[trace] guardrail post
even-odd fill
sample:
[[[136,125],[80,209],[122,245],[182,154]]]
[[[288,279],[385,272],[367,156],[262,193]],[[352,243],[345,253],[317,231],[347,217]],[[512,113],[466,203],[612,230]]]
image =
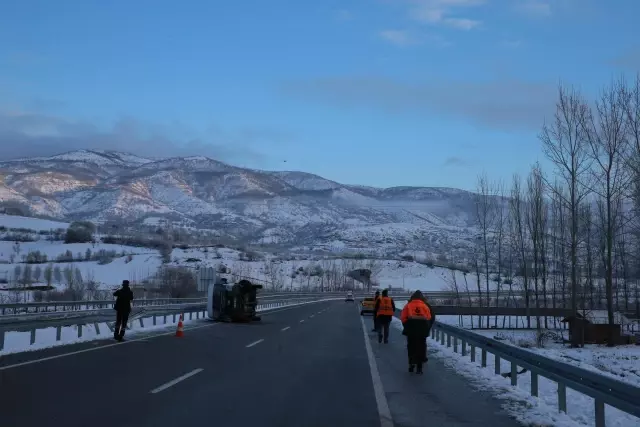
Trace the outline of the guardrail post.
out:
[[[558,383],[558,391],[557,389],[558,397],[558,401],[559,411],[562,412],[566,413],[567,412],[566,395],[566,385],[562,383]]]
[[[465,341],[463,339],[462,342],[462,347],[461,352],[462,356],[466,356],[467,352],[467,345]]]
[[[82,333],[83,325],[79,324],[78,326],[77,324],[78,330],[78,338],[81,338],[82,337]]]
[[[163,317],[163,324],[166,324],[167,322],[167,317],[165,314]]]
[[[595,426],[598,427],[605,427],[605,406],[603,402],[599,399],[595,398],[594,402],[595,408]]]
[[[483,348],[482,347],[481,354],[481,366],[483,367],[487,367],[487,350]]]
[[[473,345],[471,345],[470,348],[471,358],[471,362],[475,362],[476,358],[476,347]]]
[[[62,326],[57,326],[56,329],[56,341],[60,341],[61,339],[61,334]]]
[[[4,349],[5,331],[1,329],[0,330],[0,351]]]
[[[447,347],[451,347],[451,335],[449,334],[447,334]]]
[[[513,386],[517,386],[517,379],[518,381],[517,374],[517,364],[513,361],[511,361],[511,385]]]
[[[538,374],[535,372],[531,371],[531,395],[535,397],[538,397]]]
[[[454,348],[454,352],[457,353],[458,351],[458,339],[455,335],[453,340]]]
[[[200,311],[197,311],[196,314],[196,319],[199,319],[200,317]]]
[[[444,345],[445,343],[445,335],[444,331],[440,331],[441,345]]]
[[[500,357],[494,354],[494,371],[496,375],[500,375],[501,373],[501,363],[500,365],[501,360]]]
[[[190,314],[190,320],[194,319],[193,318],[193,312],[188,313]]]
[[[173,323],[177,322],[176,321],[176,315],[174,312],[173,317]]]
[[[95,321],[94,325],[96,332],[97,335],[101,335],[100,334],[99,324],[96,322]]]
[[[153,320],[153,325],[156,326],[157,322],[156,316],[154,313],[152,320],[153,318],[152,322]]]
[[[30,334],[30,345],[33,345],[35,343],[36,337],[36,329],[34,328],[35,329],[31,329]]]
[[[144,328],[144,324],[142,316],[140,319],[139,317],[139,321],[140,327]]]

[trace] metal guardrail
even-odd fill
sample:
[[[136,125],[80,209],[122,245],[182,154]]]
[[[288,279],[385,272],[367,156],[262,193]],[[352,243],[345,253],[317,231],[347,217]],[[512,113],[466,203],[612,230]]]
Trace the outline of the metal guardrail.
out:
[[[431,337],[450,348],[453,340],[454,352],[458,352],[458,340],[461,345],[461,353],[464,357],[469,354],[472,362],[476,360],[476,348],[481,348],[481,367],[487,367],[487,353],[492,353],[495,358],[495,375],[501,375],[500,368],[501,359],[511,362],[510,378],[512,386],[517,386],[518,376],[517,367],[525,368],[531,372],[531,395],[538,397],[538,377],[542,376],[558,383],[558,407],[561,412],[567,412],[566,388],[571,388],[594,399],[596,427],[605,427],[605,404],[640,418],[640,388],[631,385],[587,370],[541,356],[526,350],[452,326],[436,322],[431,332]],[[470,345],[470,351],[466,348]]]
[[[112,332],[115,321],[115,315],[113,309],[104,309],[90,312],[77,312],[58,313],[58,316],[50,316],[46,318],[16,317],[8,321],[0,322],[0,352],[4,347],[5,332],[30,332],[30,346],[35,343],[37,330],[56,328],[56,341],[61,341],[62,327],[76,327],[78,339],[82,337],[84,326],[93,325],[98,335],[100,335],[100,324],[105,323]],[[161,306],[134,307],[129,318],[129,325],[138,320],[140,327],[145,328],[144,319],[152,319],[152,325],[157,325],[157,318],[163,318],[164,325],[168,316],[172,316],[175,324],[177,315],[181,314],[188,315],[190,320],[196,315],[196,319],[206,316],[206,302],[192,304],[177,304]],[[320,295],[307,296],[302,297],[284,298],[279,300],[271,299],[258,304],[257,310],[262,311],[285,306],[337,298],[336,296]]]
[[[38,302],[22,303],[0,304],[0,317],[21,314],[83,311],[112,308],[115,301],[113,298],[109,300],[69,301],[49,302]],[[207,297],[201,297],[199,298],[171,298],[149,299],[134,299],[132,307],[163,306],[173,304],[181,304],[206,303]],[[344,296],[346,292],[281,292],[275,293],[265,292],[261,292],[258,297],[262,300],[278,298],[287,298],[301,296],[313,296],[317,295],[330,296]],[[356,296],[361,296],[366,294],[357,293]]]

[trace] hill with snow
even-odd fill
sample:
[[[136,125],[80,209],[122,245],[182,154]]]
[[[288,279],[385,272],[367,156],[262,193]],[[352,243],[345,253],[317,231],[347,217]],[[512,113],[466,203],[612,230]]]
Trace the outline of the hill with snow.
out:
[[[204,157],[183,157],[160,159],[148,159],[121,152],[82,150],[49,157],[30,158],[0,162],[0,208],[13,209],[28,215],[48,217],[58,221],[89,220],[96,222],[115,221],[132,224],[159,224],[168,222],[196,229],[216,230],[219,236],[246,243],[319,248],[330,250],[358,249],[366,251],[373,247],[380,251],[426,250],[435,253],[451,252],[451,248],[465,248],[473,236],[474,199],[472,193],[456,189],[413,187],[376,188],[341,184],[309,173],[284,171],[280,172],[255,170],[237,167]]]

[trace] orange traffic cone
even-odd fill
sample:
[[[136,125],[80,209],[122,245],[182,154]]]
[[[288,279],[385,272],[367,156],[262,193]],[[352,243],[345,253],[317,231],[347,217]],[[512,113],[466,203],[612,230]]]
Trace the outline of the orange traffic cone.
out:
[[[183,316],[181,313],[177,328],[176,335],[174,336],[179,337],[183,337],[184,333],[183,324]]]

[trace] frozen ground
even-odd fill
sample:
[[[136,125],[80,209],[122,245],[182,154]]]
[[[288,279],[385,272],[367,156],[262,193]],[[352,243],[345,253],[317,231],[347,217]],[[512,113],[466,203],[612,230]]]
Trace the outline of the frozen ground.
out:
[[[489,353],[487,359],[487,368],[482,368],[478,356],[475,362],[471,362],[468,355],[463,357],[460,353],[455,353],[452,348],[448,348],[429,338],[428,344],[431,356],[444,359],[445,363],[460,374],[468,378],[472,385],[482,391],[491,393],[504,402],[503,407],[518,420],[529,426],[580,427],[593,426],[595,422],[593,399],[567,388],[567,414],[559,413],[557,405],[557,383],[539,376],[539,398],[531,397],[530,392],[531,377],[529,372],[518,375],[518,386],[511,386],[510,379],[494,374],[494,357]],[[640,422],[636,417],[607,406],[605,411],[606,415],[606,426],[611,427],[637,427]],[[510,364],[502,359],[500,368],[503,373],[510,372]],[[396,328],[401,329],[402,325],[395,317],[393,323]]]

